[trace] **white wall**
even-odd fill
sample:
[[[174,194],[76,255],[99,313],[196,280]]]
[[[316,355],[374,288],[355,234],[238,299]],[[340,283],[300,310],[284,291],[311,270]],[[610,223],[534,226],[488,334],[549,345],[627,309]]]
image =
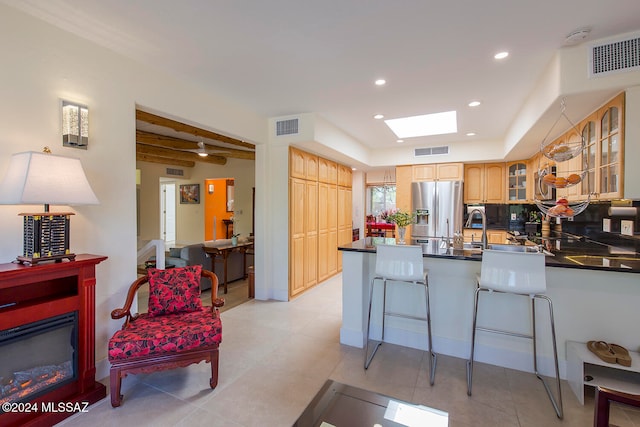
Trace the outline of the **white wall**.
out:
[[[107,374],[106,351],[108,339],[122,322],[110,320],[110,311],[122,305],[129,285],[136,277],[136,213],[135,110],[137,105],[178,117],[185,117],[205,128],[231,134],[256,143],[264,143],[267,126],[266,120],[184,82],[175,80],[35,19],[0,3],[0,49],[3,65],[0,69],[0,85],[2,96],[0,107],[0,175],[5,173],[11,153],[33,150],[40,151],[45,144],[56,154],[80,158],[90,182],[100,202],[99,206],[77,207],[71,223],[71,249],[76,253],[92,253],[105,255],[110,258],[98,266],[96,297],[96,355],[99,378]],[[61,147],[60,98],[87,104],[90,109],[90,143],[87,151]],[[31,210],[24,206],[0,206],[0,262],[11,262],[22,250],[22,223],[18,213]],[[52,210],[68,210],[68,207],[52,206]]]

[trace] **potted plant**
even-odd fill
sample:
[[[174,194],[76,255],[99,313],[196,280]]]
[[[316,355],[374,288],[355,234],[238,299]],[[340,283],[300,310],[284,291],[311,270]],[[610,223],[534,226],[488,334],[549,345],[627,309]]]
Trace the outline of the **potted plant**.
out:
[[[387,221],[395,224],[398,228],[398,244],[405,244],[405,237],[406,227],[414,223],[415,221],[415,213],[402,211],[401,209],[396,209],[387,217]]]

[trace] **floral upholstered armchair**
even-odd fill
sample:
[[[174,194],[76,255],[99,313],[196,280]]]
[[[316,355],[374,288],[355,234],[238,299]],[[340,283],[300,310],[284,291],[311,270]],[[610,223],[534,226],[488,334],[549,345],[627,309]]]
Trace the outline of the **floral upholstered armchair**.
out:
[[[217,276],[199,265],[163,270],[150,268],[147,275],[136,280],[130,287],[124,307],[111,312],[112,319],[125,319],[122,329],[116,332],[109,341],[108,357],[111,364],[110,375],[111,403],[113,407],[120,406],[122,398],[121,391],[121,380],[128,375],[176,368],[203,361],[211,364],[210,388],[216,388],[218,380],[218,348],[222,338],[222,326],[218,308],[224,305],[224,300],[217,298],[218,281]],[[148,313],[132,314],[131,309],[135,295],[139,288],[149,281],[149,306]],[[203,306],[200,299],[200,276],[208,277],[213,284],[211,294],[212,307]]]

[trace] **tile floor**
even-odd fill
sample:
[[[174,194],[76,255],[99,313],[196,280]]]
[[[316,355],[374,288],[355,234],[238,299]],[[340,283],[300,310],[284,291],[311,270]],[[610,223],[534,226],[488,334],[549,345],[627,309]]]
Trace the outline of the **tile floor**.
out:
[[[593,425],[593,399],[589,398],[584,406],[580,406],[567,384],[563,382],[565,417],[563,421],[557,419],[541,383],[534,375],[479,363],[475,364],[473,396],[466,395],[465,360],[439,355],[435,385],[430,388],[427,377],[428,360],[425,352],[388,344],[383,345],[367,371],[363,371],[363,350],[339,344],[339,330],[341,323],[341,277],[337,276],[290,302],[260,301],[252,300],[223,313],[223,341],[221,345],[219,384],[215,390],[208,389],[209,365],[202,363],[179,369],[145,375],[131,376],[123,380],[123,406],[114,409],[107,398],[91,406],[88,413],[78,414],[62,422],[59,426],[219,426],[230,427],[253,426],[270,427],[291,426],[327,379],[334,380],[408,401],[433,407],[449,412],[449,426],[512,426],[533,427],[558,425],[582,427]],[[610,421],[617,426],[640,426],[640,411],[615,407]]]

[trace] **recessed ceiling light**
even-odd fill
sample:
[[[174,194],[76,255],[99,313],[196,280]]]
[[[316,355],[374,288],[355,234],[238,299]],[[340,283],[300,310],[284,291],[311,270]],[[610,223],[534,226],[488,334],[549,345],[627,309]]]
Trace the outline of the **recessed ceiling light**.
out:
[[[477,134],[474,132],[470,132],[466,133],[466,136],[474,136]]]
[[[386,84],[386,80],[384,79],[378,79],[375,81],[375,85],[380,86],[382,86]]]
[[[456,111],[444,112],[417,116],[395,119],[385,120],[385,122],[398,138],[404,138],[424,136],[446,134],[457,132],[457,126]]]
[[[468,104],[469,107],[475,107],[480,105],[482,103],[479,101],[473,101]]]
[[[383,119],[384,117],[385,116],[381,114],[377,114],[373,116],[375,120],[376,119]]]
[[[352,167],[352,171],[356,171],[357,169],[358,168]]]
[[[404,143],[404,140],[403,139],[399,139],[395,142],[400,143]]]
[[[502,59],[506,58],[509,54],[509,52],[505,51],[495,54],[494,57],[496,59]]]

